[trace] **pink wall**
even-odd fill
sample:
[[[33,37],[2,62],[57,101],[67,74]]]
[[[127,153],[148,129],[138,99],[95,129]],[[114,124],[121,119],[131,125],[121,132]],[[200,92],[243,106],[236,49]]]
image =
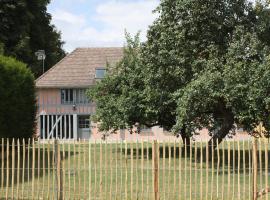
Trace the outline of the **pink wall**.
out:
[[[73,105],[65,105],[61,104],[61,98],[60,89],[57,89],[52,88],[48,89],[38,89],[37,91],[38,113],[39,115],[42,111],[45,114],[74,114],[72,113],[83,114],[92,113],[95,111],[95,107],[93,103],[90,105],[80,105],[78,104],[74,109]]]

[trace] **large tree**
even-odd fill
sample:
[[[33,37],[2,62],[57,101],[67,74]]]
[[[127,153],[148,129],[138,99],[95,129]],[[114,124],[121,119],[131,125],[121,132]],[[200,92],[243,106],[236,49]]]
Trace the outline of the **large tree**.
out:
[[[0,6],[0,41],[3,45],[4,55],[12,56],[25,63],[30,67],[35,76],[39,76],[42,72],[41,62],[37,60],[35,53],[37,50],[42,49],[46,52],[45,70],[47,70],[66,55],[62,47],[63,43],[61,40],[61,35],[51,23],[51,15],[48,13],[46,8],[50,1],[48,0],[22,0],[18,1],[12,0],[2,0]]]
[[[245,130],[251,130],[261,121],[266,124],[269,117],[269,80],[259,80],[258,76],[269,74],[268,49],[270,28],[269,24],[270,18],[268,4],[259,2],[255,5],[245,0],[207,0],[203,1],[191,0],[163,0],[157,9],[158,17],[148,30],[146,42],[133,48],[133,45],[124,55],[123,61],[118,67],[123,73],[117,73],[111,74],[97,85],[93,91],[92,96],[97,103],[97,115],[99,120],[110,128],[109,123],[113,122],[115,128],[119,128],[119,123],[123,127],[136,124],[136,122],[150,126],[158,125],[168,130],[173,130],[181,135],[184,140],[189,144],[190,136],[197,130],[207,126],[213,136],[210,142],[221,142],[224,137],[238,125],[243,126]],[[139,52],[135,54],[131,52]]]
[[[155,102],[154,106],[150,109],[154,112],[158,109],[160,121],[167,121],[168,128],[174,126],[174,130],[181,133],[184,139],[197,129],[208,126],[213,134],[213,140],[219,139],[220,142],[234,127],[234,123],[242,120],[236,120],[235,109],[241,112],[240,108],[229,106],[227,98],[224,94],[224,86],[223,73],[227,65],[231,66],[229,62],[231,57],[230,52],[236,42],[235,35],[239,33],[239,29],[243,30],[241,34],[249,32],[256,35],[257,39],[261,46],[268,45],[269,41],[267,34],[269,31],[269,12],[267,4],[257,3],[256,6],[245,0],[207,0],[203,1],[191,0],[183,1],[163,0],[157,10],[159,13],[159,17],[149,29],[147,39],[143,49],[143,63],[146,68],[148,95],[149,101]],[[237,60],[237,53],[244,54],[243,49],[238,49],[239,52],[234,52],[233,56]],[[256,62],[261,63],[256,57],[252,57],[252,63]],[[248,67],[250,63],[243,59],[238,62],[245,62]],[[236,85],[229,85],[233,87]]]

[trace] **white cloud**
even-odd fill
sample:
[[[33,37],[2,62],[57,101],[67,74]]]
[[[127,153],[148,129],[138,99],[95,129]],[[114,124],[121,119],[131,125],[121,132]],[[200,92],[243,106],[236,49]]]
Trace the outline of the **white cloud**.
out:
[[[74,25],[80,25],[80,26],[85,24],[86,23],[86,19],[81,15],[75,15],[69,12],[62,10],[58,9],[60,10],[56,10],[53,14],[53,20],[59,23],[64,23]]]
[[[124,35],[124,30],[126,30],[133,35],[137,33],[137,31],[141,30],[141,39],[145,41],[146,35],[146,31],[149,25],[152,23],[156,16],[152,12],[158,4],[158,0],[141,0],[133,2],[129,1],[122,1],[110,0],[104,3],[101,3],[96,6],[94,15],[92,15],[90,19],[85,16],[87,15],[78,15],[62,10],[57,10],[52,12],[53,21],[52,22],[62,33],[62,38],[66,43],[64,47],[67,51],[71,51],[77,47],[102,46],[122,46],[125,40]]]

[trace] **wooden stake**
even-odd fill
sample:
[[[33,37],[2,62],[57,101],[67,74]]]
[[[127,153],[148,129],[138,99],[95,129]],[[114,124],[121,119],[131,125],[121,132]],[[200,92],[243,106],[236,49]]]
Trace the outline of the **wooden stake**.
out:
[[[209,180],[209,148],[207,142],[206,145],[206,191],[205,192],[206,196],[205,194],[205,199],[208,199],[208,188],[209,182],[208,184]]]
[[[260,137],[259,140],[259,162],[260,176],[260,188],[263,188],[263,184],[262,171],[262,142]]]
[[[184,199],[187,199],[187,143],[185,139],[184,143],[185,141],[184,154],[185,152],[184,167]],[[168,191],[170,191],[169,188]],[[170,167],[170,164],[169,165]]]
[[[214,186],[214,158],[215,154],[214,149],[214,144],[212,139],[211,144],[211,157],[212,155],[211,162],[211,173],[212,171],[211,176],[211,200],[213,200]]]
[[[267,139],[264,139],[265,153],[265,188],[268,188],[268,176],[269,178],[268,173],[268,144]],[[266,200],[268,200],[268,194],[266,194]]]
[[[117,199],[118,193],[118,140],[115,145],[115,200]],[[121,154],[120,155],[121,157]]]
[[[21,198],[18,196],[20,196],[19,192],[20,174],[20,142],[18,138],[17,141],[17,191],[16,195],[17,199]]]
[[[88,144],[89,146],[89,150],[88,154],[89,156],[89,160],[88,165],[89,163],[89,178],[88,176],[89,184],[89,195],[88,199],[91,200],[92,196],[92,166],[91,155],[92,151],[91,146],[91,141],[90,139]]]
[[[25,139],[23,139],[23,156],[22,163],[23,161],[22,168],[22,198],[24,198],[24,183],[25,175],[24,177],[25,171]]]
[[[153,154],[152,152],[154,163],[154,199],[157,200],[159,199],[159,183],[158,179],[159,175],[158,170],[158,147],[156,139],[153,144]]]
[[[136,142],[136,160],[135,164],[136,170],[135,169],[136,175],[136,191],[135,189],[136,193],[136,199],[138,199],[139,188],[138,179],[138,162],[139,156],[138,143],[138,139]]]
[[[182,194],[182,146],[180,140],[179,142],[179,167],[178,165],[179,169],[179,185],[178,183],[179,187],[179,200],[181,200]],[[165,158],[165,152],[164,154],[164,160]],[[165,197],[164,195],[164,199],[166,199]],[[165,165],[164,168],[165,170]]]
[[[71,173],[70,158],[71,154],[70,153],[71,149],[70,145],[70,141],[68,144],[68,199],[71,199]],[[70,131],[69,133],[69,138],[70,136]]]
[[[86,146],[87,148],[85,138],[83,141],[83,160],[84,158],[83,165],[83,171],[82,171],[84,175],[83,176],[83,187],[84,193],[83,198],[86,199],[87,199],[86,183],[86,177],[87,179],[86,175],[87,171],[86,170]]]
[[[235,197],[235,140],[233,140],[233,181],[232,194],[233,192],[232,199],[236,198]]]
[[[218,200],[219,196],[219,180],[218,182],[219,178],[219,174],[220,162],[220,157],[219,146],[218,139],[216,142],[217,146],[216,151],[217,149],[217,159],[218,157],[217,166],[217,178],[216,182],[217,186],[217,197],[216,197]]]
[[[224,142],[222,142],[222,200],[224,199],[224,183],[225,169],[225,153],[224,146]]]
[[[113,182],[112,178],[113,178],[112,173],[113,169],[112,166],[113,166],[112,159],[112,143],[109,144],[110,149],[109,147],[110,152],[109,157],[110,155],[110,198],[109,196],[110,200],[112,200],[112,186]]]
[[[15,170],[15,142],[13,137],[12,142],[12,170],[11,174],[12,172],[11,184],[11,188],[12,192],[11,199],[14,199],[14,184],[15,174],[14,176]]]
[[[200,199],[203,200],[203,179],[202,181],[203,177],[203,150],[202,141],[200,141]]]
[[[130,192],[130,199],[133,199],[133,174],[134,176],[133,171],[133,167],[134,169],[133,162],[133,142],[130,143],[130,148],[131,152],[130,150],[131,154],[130,152],[131,160],[131,172],[130,187],[131,191]]]
[[[176,196],[176,142],[174,139],[173,154],[173,168],[174,166],[173,170],[174,174],[173,179],[173,197],[175,200]]]
[[[94,188],[94,199],[97,199],[97,164],[96,151],[97,145],[95,140],[94,147],[94,170],[95,174],[94,177],[95,175]]]
[[[73,160],[73,199],[74,199],[76,198],[75,194],[77,193],[76,186],[76,156],[77,158],[76,153],[77,155],[76,148],[76,144],[74,139],[73,144],[73,155],[74,153]]]
[[[5,153],[4,145],[5,147],[4,138],[1,139],[2,143],[1,145],[2,145],[1,161],[1,196],[4,196],[4,168],[5,158],[4,151]]]
[[[66,199],[66,190],[65,192],[66,188],[65,186],[66,184],[66,172],[65,167],[66,159],[65,161],[66,157],[65,150],[65,145],[64,143],[59,146],[63,145],[62,146],[62,159],[60,165],[61,163],[60,168],[61,171],[61,166],[62,168],[62,172],[60,171],[61,174],[60,173],[61,181],[61,194],[63,199]],[[66,139],[66,135],[65,133],[65,137]],[[61,159],[61,156],[60,157]]]
[[[163,193],[164,197],[162,198],[166,199],[166,186],[165,182],[166,184],[165,173],[165,162],[166,156],[165,158],[166,150],[165,142],[163,142],[163,160],[162,158],[163,164],[163,185],[162,183],[163,187]]]
[[[149,168],[148,170],[149,164],[149,139],[148,137],[147,148],[147,172],[146,176],[147,186],[147,199],[149,199],[149,192],[150,194],[149,189]]]
[[[194,191],[194,199],[197,199],[197,142],[195,142],[194,145],[195,150],[194,155],[194,163],[195,161],[194,165],[195,164],[194,168],[195,174]],[[182,157],[179,157],[179,162],[181,162],[180,158]],[[181,156],[180,152],[179,150],[179,155]]]
[[[102,185],[103,187],[102,183],[103,185],[103,176],[102,178],[103,170],[102,172],[103,168],[103,158],[101,157],[103,157],[102,153],[103,155],[102,147],[102,143],[100,140],[100,185],[99,183],[100,189],[100,197],[104,198],[103,197],[103,190],[101,189],[103,189]]]
[[[141,190],[142,188],[141,193],[141,199],[143,199],[144,193],[144,143],[145,142],[141,141],[141,150],[142,148],[141,153]]]
[[[35,195],[35,142],[33,138],[32,140],[32,199],[34,199]]]
[[[192,184],[192,144],[190,141],[190,149],[189,147],[190,153],[190,164],[189,162],[190,167],[189,171],[190,171],[189,181],[190,183],[189,188],[190,186],[189,192],[189,196],[190,200],[192,200],[192,187],[193,189]]]
[[[257,200],[257,172],[258,174],[257,169],[257,140],[258,139],[254,138],[253,143],[253,200]]]
[[[246,165],[245,152],[245,141],[243,141],[243,149],[242,147],[243,152],[242,150],[243,156],[243,177],[244,175],[243,180],[243,184],[244,186],[242,190],[243,192],[243,199],[246,199],[246,167],[245,169]]]
[[[44,194],[45,184],[45,173],[46,175],[45,169],[46,171],[45,166],[45,154],[46,156],[45,152],[46,154],[45,146],[45,142],[43,142],[42,147],[42,195],[41,195],[43,199],[45,198]]]
[[[47,194],[47,199],[51,198],[50,197],[51,192],[50,189],[50,183],[51,185],[50,180],[50,141],[48,141],[47,148],[47,157],[48,169],[48,173],[47,171],[48,175],[48,179]]]
[[[227,141],[228,155],[228,184],[227,197],[230,198],[230,188],[231,190],[230,185],[230,143],[231,142]]]
[[[29,137],[28,141],[27,156],[27,178],[28,184],[27,184],[29,193],[28,193],[28,197],[28,199],[30,195],[29,194],[30,193],[31,194],[29,190],[30,190],[31,186],[30,179],[30,156],[31,142]]]
[[[6,175],[7,173],[6,178],[6,199],[8,199],[9,189],[9,140],[7,137],[7,142],[6,157],[7,161],[6,170]]]
[[[121,154],[120,155],[120,168],[121,166],[120,175],[120,199],[122,198],[123,188],[123,172],[124,168],[123,163],[123,155],[122,157],[123,149],[123,141],[121,141],[120,146],[120,150]]]
[[[241,190],[240,183],[240,168],[241,162],[240,164],[241,151],[240,147],[239,140],[237,141],[238,149],[238,200],[242,199],[241,198],[241,191],[240,188]]]
[[[127,189],[128,181],[128,177],[127,162],[127,142],[125,142],[125,199],[128,199],[128,193]]]
[[[78,171],[77,169],[78,173],[78,188],[76,192],[78,192],[78,197],[76,198],[80,198],[81,194],[81,146],[82,144],[80,139],[79,138],[78,147],[78,156],[77,163],[78,161],[77,167]]]
[[[105,188],[104,195],[105,195],[104,199],[107,199],[107,186],[108,182],[107,184],[108,171],[108,167],[107,154],[107,140],[105,143],[105,149],[104,147],[105,152],[104,157],[105,155],[104,164],[105,162],[105,166],[104,170],[105,168],[104,175],[105,173],[105,178],[104,182]]]
[[[249,175],[249,188],[248,186],[249,190],[249,194],[248,192],[249,196],[249,198],[247,199],[251,200],[252,197],[251,192],[252,194],[251,183],[251,175],[252,163],[251,165],[252,161],[250,145],[250,141],[248,139],[248,150],[249,164],[249,171],[248,169],[249,173],[248,171]]]

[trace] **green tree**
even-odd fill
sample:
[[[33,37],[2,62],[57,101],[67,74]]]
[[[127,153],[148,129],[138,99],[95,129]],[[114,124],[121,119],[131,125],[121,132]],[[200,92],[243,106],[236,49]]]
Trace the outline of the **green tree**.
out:
[[[13,58],[0,55],[0,120],[0,137],[5,138],[29,138],[33,136],[35,124],[36,111],[35,90],[34,77],[30,70],[26,65],[18,61]]]
[[[5,55],[12,56],[28,65],[37,78],[42,72],[41,62],[36,59],[35,52],[40,49],[44,49],[47,55],[45,65],[45,70],[47,70],[66,55],[62,47],[63,43],[60,34],[51,23],[51,15],[47,11],[46,7],[49,3],[49,0],[43,0],[39,1],[31,0],[25,0],[17,1],[3,0],[0,5],[0,42],[4,44],[4,51]]]
[[[233,129],[236,122],[235,117],[235,112],[228,102],[227,97],[224,93],[224,74],[225,66],[229,64],[229,54],[235,35],[240,28],[246,32],[251,32],[257,35],[258,41],[263,44],[268,45],[269,38],[266,36],[269,31],[269,11],[267,5],[262,3],[257,3],[256,6],[245,0],[227,0],[223,1],[213,0],[200,1],[192,0],[183,1],[163,0],[157,10],[159,16],[150,28],[148,32],[147,39],[142,51],[143,58],[142,62],[146,69],[146,87],[149,92],[147,92],[149,102],[155,102],[150,109],[153,112],[158,111],[159,118],[161,122],[168,121],[167,125],[168,129],[174,127],[175,132],[180,132],[184,139],[191,135],[194,131],[203,127],[209,127],[213,136],[212,140],[216,141],[217,138],[220,141]],[[257,62],[255,56],[252,61]]]
[[[147,121],[144,117],[145,108],[143,102],[144,97],[143,90],[144,86],[142,68],[140,57],[140,49],[139,34],[137,34],[133,40],[128,33],[126,35],[127,43],[123,51],[123,57],[120,62],[115,65],[107,64],[107,73],[105,77],[93,87],[88,90],[88,97],[96,103],[97,107],[96,112],[93,118],[96,122],[100,122],[99,129],[102,131],[113,131],[124,128],[130,129],[137,123],[147,123]]]

